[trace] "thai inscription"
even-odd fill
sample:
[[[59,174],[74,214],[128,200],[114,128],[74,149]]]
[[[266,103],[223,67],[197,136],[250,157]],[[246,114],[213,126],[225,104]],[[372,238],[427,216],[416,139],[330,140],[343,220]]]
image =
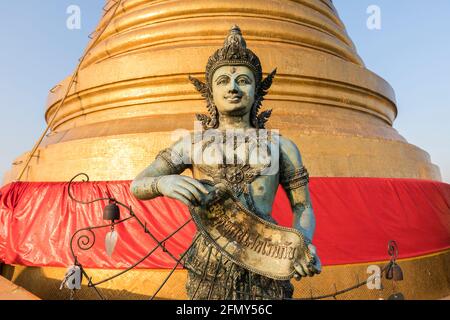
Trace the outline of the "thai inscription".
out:
[[[263,238],[258,234],[252,234],[249,229],[230,220],[223,214],[216,217],[212,223],[212,227],[217,229],[225,238],[232,239],[239,245],[250,249],[259,254],[278,259],[287,259],[291,260],[295,258],[296,248],[292,246],[293,242],[278,243],[273,241],[269,238]]]
[[[310,254],[302,234],[294,229],[281,227],[263,220],[258,217],[239,203],[233,196],[212,204],[207,207],[189,207],[199,230],[212,239],[217,249],[226,255],[233,261],[253,272],[275,279],[281,280],[290,279],[294,273],[294,262],[304,255],[310,260]]]

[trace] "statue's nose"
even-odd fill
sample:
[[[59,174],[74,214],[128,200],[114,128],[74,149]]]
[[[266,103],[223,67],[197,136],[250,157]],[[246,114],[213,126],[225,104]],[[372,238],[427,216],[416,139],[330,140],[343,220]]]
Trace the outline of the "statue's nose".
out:
[[[232,81],[230,82],[229,93],[235,93],[233,94],[239,93],[239,87],[238,87],[236,82],[234,81]]]

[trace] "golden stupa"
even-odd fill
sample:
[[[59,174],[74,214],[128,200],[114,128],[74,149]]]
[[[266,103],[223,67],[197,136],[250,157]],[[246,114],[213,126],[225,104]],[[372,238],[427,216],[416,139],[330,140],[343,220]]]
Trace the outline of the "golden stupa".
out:
[[[331,1],[327,0],[269,1],[221,1],[217,0],[173,1],[129,0],[123,2],[107,29],[86,57],[70,95],[56,118],[50,134],[39,148],[39,156],[32,163],[22,179],[29,181],[65,181],[78,172],[89,172],[93,180],[131,180],[156,154],[159,150],[170,143],[170,133],[179,127],[192,130],[194,114],[205,111],[204,103],[187,79],[188,75],[202,77],[208,57],[222,44],[224,36],[232,24],[238,24],[244,32],[250,46],[259,56],[266,72],[278,67],[278,75],[264,106],[274,110],[270,125],[298,143],[313,176],[326,176],[382,177],[440,179],[439,169],[431,163],[427,153],[406,141],[392,126],[397,113],[393,89],[387,82],[365,68]],[[51,119],[70,79],[66,79],[57,85],[49,95],[45,118]],[[8,180],[14,179],[21,168],[19,164],[10,174]],[[99,21],[98,30],[110,19],[108,13]],[[107,1],[107,6],[113,6],[116,1]]]
[[[110,19],[110,24],[87,55],[67,99],[23,176],[23,181],[67,181],[79,172],[87,172],[92,180],[131,180],[154,158],[158,151],[171,144],[172,131],[181,128],[192,130],[195,114],[205,112],[205,103],[188,80],[188,74],[203,79],[207,59],[221,44],[230,27],[235,24],[240,26],[251,49],[260,57],[265,72],[278,68],[277,76],[263,106],[274,111],[268,127],[277,128],[299,146],[311,176],[326,177],[375,177],[441,180],[439,169],[425,151],[407,142],[392,126],[397,114],[394,91],[388,83],[365,67],[345,29],[331,0],[198,0],[194,1],[170,0],[123,0],[117,10],[108,10],[115,6],[116,0],[109,0],[97,28],[98,33]],[[26,268],[16,266],[9,274],[13,280],[22,272],[20,284],[42,297],[58,297],[57,288],[66,270],[62,268]],[[134,270],[122,279],[104,285],[105,289],[117,290],[118,297],[144,297],[162,281],[167,272],[163,270]],[[343,281],[357,272],[365,274],[367,265],[352,265],[351,271],[344,266],[325,267],[321,280],[325,292],[336,283],[341,287],[352,283]],[[443,263],[445,253],[421,259],[405,261],[402,267],[405,273],[418,275],[429,264]],[[47,120],[51,119],[70,82],[70,76],[53,88],[49,95],[45,115]],[[166,298],[183,298],[185,273],[178,270],[160,295]],[[432,282],[418,284],[422,290],[413,294],[419,298],[442,296],[447,289],[438,284],[446,274],[437,274]],[[5,182],[16,180],[28,155],[24,154],[17,159]],[[401,284],[403,292],[414,292],[418,287],[412,282]],[[32,280],[43,275],[50,280],[46,285]],[[298,290],[297,295],[310,296],[307,285],[305,290]],[[101,277],[110,274],[110,270],[95,270]],[[359,298],[373,298],[372,293],[363,293]],[[310,279],[305,279],[300,285],[306,285]]]

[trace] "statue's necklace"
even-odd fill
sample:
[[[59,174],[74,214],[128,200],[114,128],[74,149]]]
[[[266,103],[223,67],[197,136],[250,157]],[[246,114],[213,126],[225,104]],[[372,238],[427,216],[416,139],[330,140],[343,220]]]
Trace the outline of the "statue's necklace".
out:
[[[198,165],[199,170],[212,178],[215,184],[223,184],[228,190],[232,192],[235,197],[239,197],[243,193],[249,197],[249,186],[261,173],[265,169],[270,166],[270,146],[267,140],[271,141],[270,137],[252,137],[248,135],[237,136],[233,136],[234,143],[232,148],[233,154],[227,159],[226,154],[230,149],[229,145],[225,148],[227,141],[227,135],[223,132],[222,141],[215,141],[215,139],[202,140],[202,151],[204,155],[209,148],[214,148],[214,151],[218,151],[222,158],[221,164],[206,165],[204,164]],[[266,148],[267,155],[265,162],[259,163],[254,166],[250,165],[250,155],[254,152],[256,147],[261,148]],[[239,151],[244,152],[245,156],[243,158]],[[243,149],[238,149],[240,147]]]

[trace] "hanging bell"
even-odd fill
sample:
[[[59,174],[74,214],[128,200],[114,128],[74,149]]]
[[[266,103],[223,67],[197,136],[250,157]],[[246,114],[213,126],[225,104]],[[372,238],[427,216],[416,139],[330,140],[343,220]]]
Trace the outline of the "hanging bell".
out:
[[[399,292],[393,294],[388,297],[388,300],[405,300],[405,298],[403,294]]]
[[[398,281],[402,281],[403,279],[403,274],[402,270],[399,265],[394,262],[391,262],[386,272],[386,279],[391,280]]]
[[[116,203],[113,202],[109,204],[104,208],[103,219],[106,220],[112,221],[116,220],[120,220],[120,210]]]

